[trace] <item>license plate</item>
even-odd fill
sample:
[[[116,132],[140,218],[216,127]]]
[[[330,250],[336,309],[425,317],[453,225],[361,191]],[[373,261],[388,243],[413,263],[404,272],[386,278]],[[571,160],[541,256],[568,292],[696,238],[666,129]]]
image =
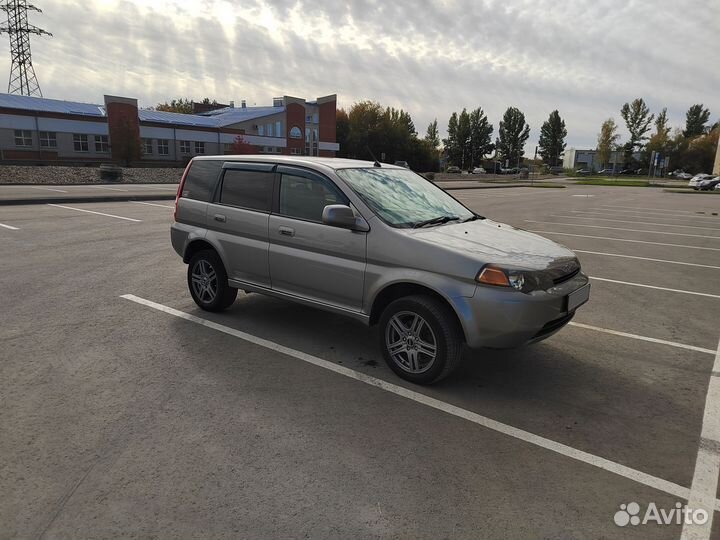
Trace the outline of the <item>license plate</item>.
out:
[[[567,298],[567,311],[572,312],[580,306],[585,303],[589,300],[590,286],[589,283],[584,286],[568,295]]]

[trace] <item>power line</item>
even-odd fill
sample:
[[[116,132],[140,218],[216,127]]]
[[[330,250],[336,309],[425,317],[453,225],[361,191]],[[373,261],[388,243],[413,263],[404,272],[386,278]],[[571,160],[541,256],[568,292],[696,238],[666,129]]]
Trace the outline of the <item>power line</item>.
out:
[[[7,33],[10,38],[11,68],[7,93],[43,97],[32,63],[30,45],[30,34],[52,36],[52,34],[28,23],[27,10],[42,12],[38,7],[27,3],[27,0],[5,0],[4,4],[0,4],[0,9],[7,13],[7,24],[0,27],[0,34]]]

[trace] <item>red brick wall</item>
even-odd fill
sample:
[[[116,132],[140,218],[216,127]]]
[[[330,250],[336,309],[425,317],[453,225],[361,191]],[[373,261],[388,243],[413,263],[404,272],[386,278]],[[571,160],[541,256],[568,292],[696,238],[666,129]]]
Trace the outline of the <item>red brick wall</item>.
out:
[[[135,161],[141,159],[139,122],[137,104],[133,105],[124,101],[111,101],[106,98],[106,107],[112,157],[114,161],[125,162]]]
[[[305,143],[305,108],[301,105],[297,103],[289,103],[286,108],[286,131],[287,147],[283,153],[291,154],[291,148],[297,148],[300,155],[304,153]],[[302,133],[302,138],[298,139],[294,139],[290,137],[290,130],[294,127],[298,127]]]

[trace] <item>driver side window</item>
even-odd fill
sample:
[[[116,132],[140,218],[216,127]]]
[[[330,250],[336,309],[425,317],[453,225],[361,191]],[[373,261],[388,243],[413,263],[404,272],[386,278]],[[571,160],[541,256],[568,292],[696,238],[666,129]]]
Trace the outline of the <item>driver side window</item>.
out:
[[[310,178],[286,174],[282,174],[280,183],[279,214],[288,217],[318,222],[322,222],[322,213],[325,206],[336,204],[348,204],[347,198],[330,182],[321,178]]]

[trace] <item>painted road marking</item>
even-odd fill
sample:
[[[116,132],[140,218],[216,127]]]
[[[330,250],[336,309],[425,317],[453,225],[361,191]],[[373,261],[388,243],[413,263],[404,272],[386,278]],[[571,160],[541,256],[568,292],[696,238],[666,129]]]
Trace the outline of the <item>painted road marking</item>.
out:
[[[720,236],[713,236],[684,233],[679,233],[663,231],[641,230],[597,225],[555,222],[551,222],[534,220],[526,220],[524,222],[546,224],[555,224],[559,225],[577,227],[596,228],[610,230],[615,230],[629,232],[637,232],[651,234],[657,234],[679,236],[713,239],[720,239]]]
[[[662,218],[668,220],[713,220],[715,223],[720,224],[720,219],[715,217],[707,216],[687,215],[687,216],[675,214],[658,213],[650,212],[636,212],[620,210],[610,210],[592,209],[591,211],[571,210],[572,213],[578,213],[585,214],[589,213],[603,215],[621,214],[626,217],[658,218]],[[627,213],[634,214],[641,214],[636,216],[626,216]]]
[[[19,230],[19,228],[1,223],[0,222],[0,227],[2,227],[11,230]]]
[[[700,441],[688,502],[688,507],[694,510],[701,509],[707,512],[708,520],[704,525],[683,523],[681,540],[705,540],[710,539],[715,508],[717,508],[716,494],[720,469],[720,380],[714,376],[710,376],[703,417]],[[715,354],[713,372],[720,371],[720,342]]]
[[[468,421],[497,432],[615,474],[669,494],[685,499],[691,494],[689,489],[674,483],[631,468],[609,460],[568,446],[467,410],[395,384],[353,370],[320,358],[241,331],[236,329],[213,322],[131,294],[124,294],[122,298],[206,327],[297,359],[369,385]],[[716,508],[720,509],[720,500],[716,500]]]
[[[658,262],[682,265],[714,269],[720,269],[720,266],[707,265],[696,263],[692,263],[680,261],[668,260],[644,257],[620,254],[600,252],[589,251],[571,248],[572,251],[579,253],[591,254],[596,255],[625,258]]]
[[[104,189],[118,191],[125,192],[129,191],[127,189],[123,189],[112,187],[96,185],[88,185],[84,187],[89,187],[99,189]]]
[[[654,211],[680,213],[695,214],[695,212],[691,211],[675,209],[667,209],[667,210],[660,208],[636,207],[631,206],[611,205],[607,205],[601,204],[600,207],[607,208],[616,208],[636,210],[645,210]]]
[[[165,205],[161,204],[153,203],[138,201],[129,201],[136,204],[141,204],[151,206],[174,209],[174,205]]]
[[[575,322],[569,322],[568,325],[576,327],[622,337],[625,337],[642,341],[664,345],[707,354],[715,354],[715,350],[685,344],[676,342],[643,336],[594,326]]]
[[[51,188],[36,186],[23,186],[30,188],[35,189],[52,191],[54,192],[67,193],[67,190],[66,190]]]
[[[56,207],[66,209],[93,214],[125,220],[133,222],[142,222],[138,219],[131,218],[110,214],[73,207],[54,204],[48,204],[48,206]]]
[[[667,243],[647,241],[628,239],[577,234],[551,231],[531,230],[526,231],[539,234],[560,235],[584,238],[601,239],[605,240],[625,242],[647,244],[654,245],[669,246],[683,248],[716,251],[720,251],[720,248],[716,248]]]
[[[631,282],[610,279],[590,276],[589,277],[594,280],[626,285],[653,289],[686,294],[715,298],[720,298],[720,295],[684,290],[663,287]]]
[[[655,226],[688,228],[708,230],[719,230],[714,227],[706,227],[676,224],[660,223],[640,221],[623,220],[591,217],[576,216],[554,215],[552,217],[590,220],[597,221],[603,221],[617,223],[642,224],[652,225]],[[606,214],[598,214],[602,216]]]

